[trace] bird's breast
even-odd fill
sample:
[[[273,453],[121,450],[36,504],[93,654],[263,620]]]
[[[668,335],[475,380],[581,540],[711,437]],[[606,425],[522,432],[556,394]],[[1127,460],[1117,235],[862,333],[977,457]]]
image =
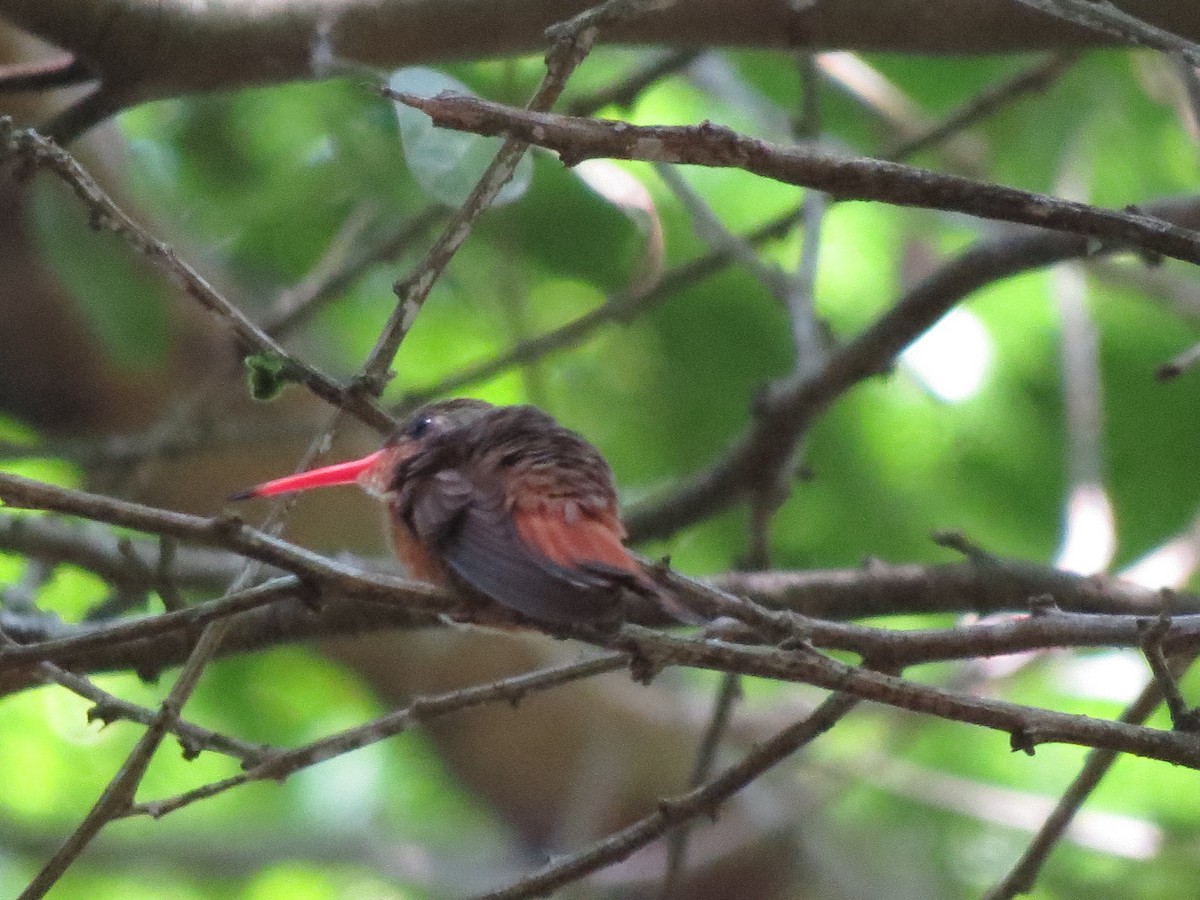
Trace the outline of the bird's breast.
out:
[[[409,575],[413,578],[435,584],[442,584],[445,580],[445,567],[437,557],[424,545],[403,520],[393,515],[392,522],[393,540],[397,556]]]

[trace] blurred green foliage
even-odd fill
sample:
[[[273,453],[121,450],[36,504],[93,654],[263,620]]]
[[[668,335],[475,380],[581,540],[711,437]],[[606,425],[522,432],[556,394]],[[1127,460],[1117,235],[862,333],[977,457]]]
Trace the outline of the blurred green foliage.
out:
[[[804,448],[807,471],[776,518],[772,550],[779,567],[849,567],[870,556],[899,562],[952,559],[928,539],[937,528],[958,528],[989,551],[1049,563],[1060,539],[1066,467],[1058,317],[1048,275],[1034,272],[990,287],[964,304],[986,332],[991,354],[978,391],[955,403],[938,398],[908,364],[848,394],[821,419]],[[353,211],[369,203],[373,222],[402,223],[429,203],[405,168],[392,106],[353,80],[151,103],[122,115],[131,188],[150,215],[225,277],[249,312],[311,271]],[[464,794],[418,734],[408,734],[290,780],[240,789],[162,820],[121,822],[102,851],[85,858],[53,895],[60,898],[317,898],[438,896],[437,883],[377,871],[373,850],[387,841],[417,845],[442,864],[466,843],[503,848],[504,839],[480,802]],[[647,497],[706,465],[745,428],[755,393],[791,368],[786,313],[748,272],[735,266],[683,290],[631,323],[607,324],[579,345],[471,390],[496,402],[536,401],[593,439],[611,459],[627,499]],[[802,759],[785,763],[782,778],[821,778],[826,841],[862,848],[863,884],[889,884],[893,897],[973,897],[1006,870],[1028,840],[1027,831],[906,794],[870,771],[891,759],[966,781],[985,798],[991,785],[1053,801],[1083,760],[1078,748],[1042,747],[1034,758],[1009,753],[1003,734],[873,709],[854,714]],[[526,196],[486,216],[433,293],[398,361],[392,400],[594,309],[633,280],[643,253],[646,229],[540,152]],[[1091,201],[1118,206],[1195,189],[1197,154],[1176,110],[1154,87],[1156,59],[1097,52],[1041,95],[1013,104],[973,130],[985,149],[980,171],[996,182],[1052,192],[1068,178]],[[1194,376],[1164,387],[1151,380],[1154,368],[1194,340],[1195,328],[1155,295],[1093,276],[1087,300],[1101,337],[1104,461],[1116,519],[1118,564],[1130,562],[1187,527],[1198,496],[1200,431]],[[86,703],[48,689],[19,695],[0,704],[0,895],[17,891],[60,834],[81,817],[137,736],[132,725],[85,725]],[[829,210],[822,235],[816,301],[836,340],[846,340],[892,304],[907,285],[995,226],[932,212],[840,203]],[[1093,807],[1137,818],[1162,838],[1148,860],[1064,844],[1033,898],[1192,898],[1200,844],[1200,806],[1192,802],[1194,773],[1124,759],[1097,793]],[[368,719],[381,709],[353,677],[311,650],[285,649],[220,662],[206,678],[187,712],[193,719],[248,739],[292,745]],[[48,194],[39,206],[46,251],[116,357],[159,345],[166,325],[156,291],[123,271],[99,269],[67,198]],[[420,251],[370,269],[289,342],[299,354],[340,375],[360,367],[392,305],[391,285]],[[931,122],[1028,59],[869,59]],[[628,111],[603,110],[643,124],[721,121],[754,133],[766,128],[750,108],[678,76],[651,87]],[[1028,664],[989,686],[1023,701],[1110,717],[1131,692],[1104,679],[1088,697],[1069,687],[1086,655]],[[752,229],[796,204],[800,192],[737,172],[687,170],[684,174],[732,229]],[[735,509],[650,548],[692,573],[734,566],[745,551],[745,513]],[[776,53],[729,52],[725,72],[785,118],[794,116],[799,95],[794,61]],[[886,143],[887,128],[842,90],[824,86],[821,120],[826,139],[865,154]],[[487,98],[520,100],[541,73],[538,59],[451,66],[448,71]],[[644,165],[627,167],[647,188],[665,235],[665,266],[705,251],[676,200]],[[159,752],[142,791],[149,797],[233,773],[230,762],[205,756],[185,763],[170,742]],[[44,608],[72,620],[97,599],[99,585],[66,567],[43,591]],[[575,96],[603,87],[640,59],[634,51],[600,49],[570,83]],[[99,684],[139,702],[153,703],[165,688],[122,675],[99,677]],[[748,689],[750,708],[767,709],[795,688],[756,684]],[[79,476],[64,464],[49,462],[15,470],[69,485]],[[764,248],[766,258],[794,267],[801,240],[793,236]],[[959,668],[941,665],[918,673],[937,683],[957,684]],[[17,579],[19,562],[0,556],[0,578]],[[938,168],[945,158],[933,149],[917,161]]]

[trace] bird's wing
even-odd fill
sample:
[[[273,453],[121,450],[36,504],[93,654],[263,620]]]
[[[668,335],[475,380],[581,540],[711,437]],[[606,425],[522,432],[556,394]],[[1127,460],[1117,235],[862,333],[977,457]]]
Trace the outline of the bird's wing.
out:
[[[708,621],[684,605],[670,592],[657,585],[623,544],[624,529],[618,517],[614,498],[609,498],[595,509],[575,508],[572,500],[548,500],[541,503],[518,504],[513,515],[518,533],[527,546],[532,546],[558,564],[575,573],[586,573],[616,586],[620,585],[653,601],[661,610],[681,624],[702,625]]]
[[[620,615],[620,588],[629,586],[635,564],[621,546],[619,536],[606,537],[603,528],[582,515],[568,527],[565,514],[555,516],[552,512],[526,513],[524,507],[509,504],[503,485],[457,470],[442,470],[413,486],[407,498],[408,518],[417,537],[434,548],[449,569],[470,587],[509,608],[541,621],[567,624],[612,621]]]
[[[512,515],[518,534],[525,543],[560,565],[574,567],[586,564],[600,564],[633,574],[640,573],[640,568],[623,545],[623,529],[614,511],[583,509],[576,501],[559,499],[514,504]]]

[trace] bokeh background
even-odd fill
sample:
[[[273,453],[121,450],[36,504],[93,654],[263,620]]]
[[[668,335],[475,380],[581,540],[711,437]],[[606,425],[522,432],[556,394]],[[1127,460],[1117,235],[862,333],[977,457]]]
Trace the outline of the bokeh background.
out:
[[[1090,573],[1138,568],[1146,584],[1189,584],[1200,443],[1196,375],[1160,384],[1154,371],[1197,340],[1200,294],[1190,266],[1118,254],[1007,278],[967,297],[880,377],[850,391],[816,422],[802,448],[800,472],[770,528],[770,565],[781,569],[854,568],[871,559],[931,564],[957,559],[929,536],[955,528],[988,552]],[[719,680],[710,673],[667,671],[647,689],[616,673],[520,705],[463,714],[301,773],[284,784],[252,784],[163,818],[112,824],[51,895],[57,898],[407,898],[460,896],[495,886],[640,814],[685,785]],[[600,161],[573,170],[535,150],[502,204],[486,213],[429,300],[401,353],[384,401],[399,404],[444,391],[543,407],[593,441],[610,459],[627,506],[657,497],[711,462],[749,426],[756,395],[795,365],[788,314],[749,268],[736,262],[673,286],[673,272],[714,249],[652,166]],[[486,154],[473,139],[424,130],[371,90],[369,72],[343,78],[165,100],[127,110],[73,148],[122,203],[259,322],[277,323],[288,350],[341,378],[357,372],[393,306],[392,283],[414,264],[474,175],[453,153]],[[228,492],[291,468],[329,411],[294,385],[269,402],[252,400],[230,336],[110,234],[92,232],[77,199],[48,176],[5,186],[0,226],[0,468],[202,515],[218,513]],[[1086,755],[1079,747],[1041,746],[1033,758],[1010,752],[1006,735],[867,706],[748,789],[695,835],[687,897],[953,898],[978,896],[1010,867]],[[839,152],[882,155],[1044,56],[941,57],[741,50],[692,52],[600,46],[572,78],[562,105],[642,124],[688,124],[708,119],[772,141],[793,141],[805,110],[814,139]],[[1196,190],[1196,124],[1177,65],[1154,53],[1105,50],[1061,61],[1043,84],[911,158],[918,165],[1117,208]],[[187,709],[192,720],[243,738],[290,746],[367,720],[413,697],[580,655],[567,643],[433,628],[281,646],[215,662]],[[85,700],[44,687],[0,698],[0,895],[15,895],[86,811],[141,732],[133,724],[89,725]],[[1194,772],[1123,758],[1096,792],[1031,895],[1055,900],[1194,897],[1200,838]],[[955,254],[1006,227],[964,216],[862,203],[830,203],[821,222],[813,297],[831,345],[849,339]],[[1139,653],[1099,649],[929,666],[909,674],[932,683],[1095,716],[1115,717],[1149,678]],[[113,585],[70,563],[45,564],[0,547],[0,610],[80,621],[114,599]],[[304,498],[290,520],[288,536],[321,551],[387,561],[379,510],[351,490]],[[748,234],[797,208],[805,192],[738,171],[685,168],[679,173],[731,233]],[[749,513],[740,505],[638,549],[697,576],[737,568],[749,559]],[[820,691],[748,680],[717,758],[727,761],[812,706]],[[487,99],[523,104],[544,71],[538,55],[401,71],[402,84],[450,78]],[[558,349],[460,384],[459,374],[623,298],[644,297],[667,277],[669,286]],[[156,756],[139,796],[167,795],[237,771],[234,762],[207,754],[186,762],[170,740]],[[572,889],[570,897],[654,896],[661,846]],[[105,690],[150,706],[163,697],[172,676],[96,673]],[[765,264],[794,272],[808,235],[798,226],[754,245]],[[621,105],[603,102],[601,91],[664,59],[666,71]],[[332,455],[372,450],[377,436],[346,422]],[[957,620],[897,612],[879,624],[931,626]],[[152,594],[128,612],[162,610]]]

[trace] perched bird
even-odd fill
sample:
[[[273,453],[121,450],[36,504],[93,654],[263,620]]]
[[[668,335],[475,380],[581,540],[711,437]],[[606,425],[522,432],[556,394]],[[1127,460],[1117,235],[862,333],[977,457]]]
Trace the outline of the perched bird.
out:
[[[597,448],[532,405],[499,407],[477,400],[463,398],[426,404],[402,422],[380,450],[363,458],[267,482],[230,498],[238,500],[354,482],[387,503],[398,557],[414,577],[475,592],[532,619],[551,624],[602,624],[618,622],[622,614],[622,596],[627,590],[656,600],[672,614],[689,618],[673,598],[667,598],[623,544],[625,531],[619,517],[612,472]]]

